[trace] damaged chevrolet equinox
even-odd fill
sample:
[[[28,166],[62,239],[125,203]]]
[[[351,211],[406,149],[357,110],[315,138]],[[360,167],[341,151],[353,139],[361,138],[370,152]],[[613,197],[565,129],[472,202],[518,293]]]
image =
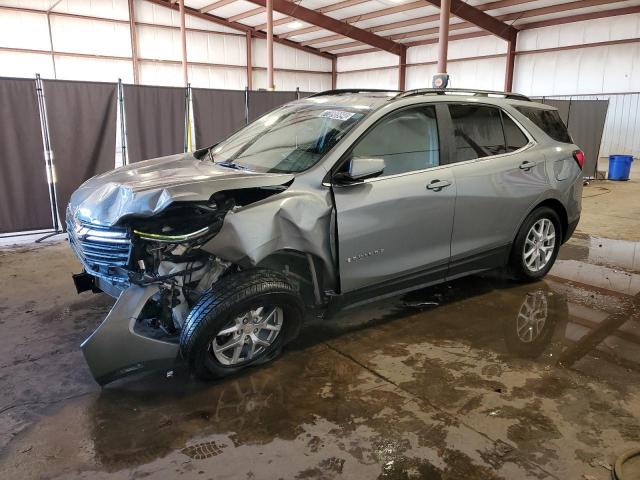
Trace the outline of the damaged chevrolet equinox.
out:
[[[81,347],[94,377],[101,385],[140,370],[170,368],[177,361],[184,361],[198,378],[207,379],[226,376],[276,357],[299,330],[307,311],[326,316],[338,310],[494,268],[506,268],[517,280],[530,281],[543,277],[552,267],[561,244],[572,235],[580,216],[584,155],[573,142],[556,110],[515,93],[424,89],[404,92],[337,90],[317,94],[273,110],[216,145],[193,152],[135,163],[89,179],[72,195],[66,216],[69,243],[85,269],[73,277],[78,291],[102,291],[118,299],[104,320]]]

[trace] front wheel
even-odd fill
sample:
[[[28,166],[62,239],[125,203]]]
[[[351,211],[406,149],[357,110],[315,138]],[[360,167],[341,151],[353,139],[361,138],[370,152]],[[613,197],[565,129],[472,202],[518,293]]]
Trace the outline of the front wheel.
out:
[[[560,221],[556,212],[549,207],[540,207],[533,211],[524,221],[517,235],[512,248],[509,265],[511,271],[517,280],[524,281],[535,281],[545,276],[553,265],[557,256],[561,242],[562,234]]]
[[[276,357],[281,351],[285,340],[290,338],[299,326],[303,316],[303,304],[299,294],[285,276],[277,272],[264,269],[253,269],[224,277],[210,290],[203,294],[189,314],[183,327],[180,340],[181,352],[195,374],[199,379],[209,379],[231,375],[246,367],[266,362]]]

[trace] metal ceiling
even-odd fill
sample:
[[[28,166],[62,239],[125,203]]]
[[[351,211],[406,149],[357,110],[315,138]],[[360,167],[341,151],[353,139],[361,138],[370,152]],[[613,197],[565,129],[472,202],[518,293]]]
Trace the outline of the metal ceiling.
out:
[[[315,51],[338,56],[380,50],[398,53],[405,47],[436,42],[438,35],[439,0],[301,0],[293,2],[286,0],[274,0],[274,41],[291,42]],[[450,28],[452,40],[492,34],[507,40],[512,39],[518,30],[623,14],[640,12],[640,0],[452,0]],[[185,0],[186,8],[195,10],[203,17],[226,21],[244,31],[250,30],[262,35],[266,30],[265,0]]]

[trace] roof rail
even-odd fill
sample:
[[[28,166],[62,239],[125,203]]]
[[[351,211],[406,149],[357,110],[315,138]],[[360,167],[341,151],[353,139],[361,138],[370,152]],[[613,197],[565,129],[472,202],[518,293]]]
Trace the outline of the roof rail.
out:
[[[360,88],[361,89],[356,88],[352,89],[334,89],[316,93],[305,98],[330,95],[335,95],[353,93],[366,93],[370,92],[375,93],[375,92],[394,93],[399,93],[399,90],[372,89]]]
[[[516,100],[531,101],[529,97],[518,93],[469,89],[440,89],[427,88],[423,89],[408,90],[400,94],[395,98],[402,98],[420,95],[435,95],[458,94],[463,94],[486,97],[495,96]]]

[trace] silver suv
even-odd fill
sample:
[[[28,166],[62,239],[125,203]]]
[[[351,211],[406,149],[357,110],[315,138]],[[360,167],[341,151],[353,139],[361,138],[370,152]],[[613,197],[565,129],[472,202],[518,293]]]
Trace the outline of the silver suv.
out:
[[[194,152],[141,162],[89,179],[71,197],[67,219],[70,244],[86,270],[73,278],[79,291],[103,291],[118,298],[107,318],[81,346],[94,376],[100,384],[148,368],[166,368],[182,357],[199,378],[220,377],[274,358],[297,333],[308,310],[330,315],[333,311],[494,268],[506,267],[517,280],[528,281],[543,277],[551,267],[561,244],[572,235],[580,216],[584,156],[571,139],[556,110],[517,94],[479,91],[419,90],[403,92],[339,90],[314,95],[271,111],[217,145]]]

